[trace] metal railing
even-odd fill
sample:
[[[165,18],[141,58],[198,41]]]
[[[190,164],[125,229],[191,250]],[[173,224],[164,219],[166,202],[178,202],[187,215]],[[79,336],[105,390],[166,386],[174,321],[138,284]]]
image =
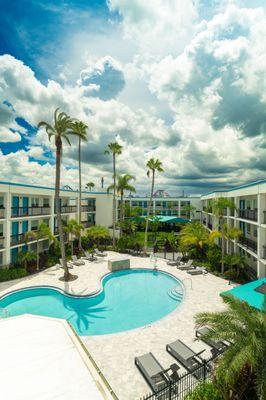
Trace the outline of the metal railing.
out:
[[[95,206],[83,205],[81,207],[81,211],[84,212],[92,212],[96,211],[96,207]]]
[[[61,206],[61,213],[73,213],[77,212],[77,206]]]
[[[257,242],[251,239],[244,237],[240,237],[239,239],[239,243],[242,245],[255,252],[257,252]]]
[[[32,207],[11,207],[11,216],[12,218],[30,216],[49,215],[50,215],[51,211],[51,207],[49,206],[44,206],[46,207],[40,206],[42,207],[36,206]]]
[[[257,210],[244,209],[240,209],[238,212],[239,219],[240,218],[254,221],[258,221],[257,220],[258,215]]]
[[[172,383],[171,378],[167,384],[154,393],[150,393],[140,398],[140,400],[184,400],[189,393],[193,392],[199,383],[205,381],[209,381],[212,379],[214,367],[214,358],[212,358],[208,360],[203,360],[202,364],[191,372],[188,372],[181,375],[177,381],[173,382]]]

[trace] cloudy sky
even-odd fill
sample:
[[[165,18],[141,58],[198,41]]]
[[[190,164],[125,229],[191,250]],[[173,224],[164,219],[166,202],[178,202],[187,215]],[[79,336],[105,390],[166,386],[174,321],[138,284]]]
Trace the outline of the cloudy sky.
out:
[[[117,139],[123,146],[123,152],[118,161],[119,173],[130,173],[136,176],[136,185],[140,193],[147,193],[146,161],[151,157],[161,158],[165,171],[157,180],[157,188],[165,188],[171,193],[203,193],[217,188],[233,186],[266,177],[266,0],[56,0],[0,0],[0,156],[1,180],[49,185],[54,184],[54,145],[48,141],[46,133],[35,126],[42,120],[51,121],[56,107],[89,124],[88,141],[82,148],[83,182],[94,181],[98,186],[103,175],[107,185],[111,180],[111,158],[103,154],[108,143]],[[64,146],[62,182],[77,188],[77,147],[74,140],[71,147]]]

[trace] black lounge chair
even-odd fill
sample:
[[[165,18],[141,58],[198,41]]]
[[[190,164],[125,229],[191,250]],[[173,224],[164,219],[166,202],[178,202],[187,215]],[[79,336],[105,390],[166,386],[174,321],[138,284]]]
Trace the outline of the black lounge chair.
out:
[[[172,382],[176,382],[179,380],[179,376],[177,372],[179,368],[176,364],[172,364],[166,371],[159,362],[154,356],[151,352],[150,352],[141,356],[135,357],[135,364],[138,368],[147,382],[151,388],[153,392],[157,392],[164,389],[164,387],[167,391],[167,386]],[[171,369],[172,373],[170,376],[168,373]],[[177,391],[177,385],[176,388]]]
[[[186,345],[180,340],[176,340],[175,342],[166,345],[166,350],[191,373],[195,372],[196,377],[200,377],[200,368],[203,364],[203,360],[200,356],[205,350],[205,349],[197,353],[196,353],[190,348]]]
[[[182,256],[179,256],[175,259],[177,260],[169,260],[167,263],[167,265],[172,266],[179,266],[182,258]]]
[[[228,344],[222,341],[216,341],[212,339],[206,339],[203,337],[201,336],[208,334],[211,330],[210,328],[206,327],[202,327],[198,329],[197,329],[195,333],[196,334],[196,338],[198,338],[212,348],[212,354],[214,357],[222,353],[228,348]]]

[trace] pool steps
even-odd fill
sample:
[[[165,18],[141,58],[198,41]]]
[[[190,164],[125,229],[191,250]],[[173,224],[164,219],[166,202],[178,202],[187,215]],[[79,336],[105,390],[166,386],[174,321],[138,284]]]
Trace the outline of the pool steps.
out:
[[[175,300],[180,301],[183,299],[183,294],[182,290],[181,292],[179,287],[175,287],[171,289],[168,292],[169,297],[170,297]]]

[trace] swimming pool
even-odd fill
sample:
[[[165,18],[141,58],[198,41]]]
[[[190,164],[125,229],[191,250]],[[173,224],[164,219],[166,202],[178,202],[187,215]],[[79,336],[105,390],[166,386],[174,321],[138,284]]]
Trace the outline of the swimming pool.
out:
[[[102,291],[93,296],[74,297],[63,292],[58,289],[49,287],[39,287],[20,290],[11,293],[0,299],[0,308],[6,308],[11,316],[20,315],[26,313],[66,319],[70,322],[79,335],[97,335],[115,333],[136,328],[155,322],[173,311],[182,302],[183,290],[181,282],[168,273],[146,269],[132,269],[108,274],[102,279]]]

